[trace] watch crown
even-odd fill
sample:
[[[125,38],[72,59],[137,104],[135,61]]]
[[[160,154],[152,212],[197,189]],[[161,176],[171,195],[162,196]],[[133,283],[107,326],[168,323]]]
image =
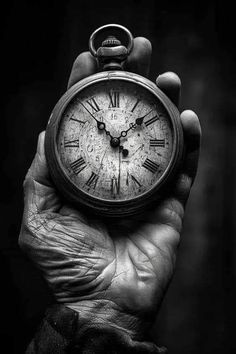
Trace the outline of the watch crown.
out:
[[[102,43],[102,47],[111,47],[120,46],[121,44],[121,43],[116,37],[112,36],[108,36]]]
[[[124,63],[128,56],[131,52],[133,47],[133,37],[131,33],[130,33],[128,29],[120,25],[114,24],[110,24],[101,27],[94,31],[90,37],[89,44],[89,48],[92,55],[97,58],[100,67],[104,70],[122,70]],[[98,34],[100,34],[105,31],[110,31],[108,32],[115,31],[119,31],[118,38],[120,34],[125,34],[129,42],[125,45],[122,44],[122,40],[117,39],[114,35],[109,33],[105,40],[103,39],[102,43],[101,43],[100,47],[96,48],[94,44],[96,38]]]

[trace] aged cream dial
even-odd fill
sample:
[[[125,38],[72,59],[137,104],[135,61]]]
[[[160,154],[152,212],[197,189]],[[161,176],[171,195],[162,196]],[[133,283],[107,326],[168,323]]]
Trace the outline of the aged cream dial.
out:
[[[85,88],[76,94],[67,106],[62,115],[57,138],[57,148],[64,171],[73,184],[85,193],[96,198],[121,201],[130,200],[146,193],[161,179],[171,160],[173,148],[173,128],[167,112],[161,101],[157,100],[155,96],[140,85],[122,80],[114,80],[112,81],[100,81]]]

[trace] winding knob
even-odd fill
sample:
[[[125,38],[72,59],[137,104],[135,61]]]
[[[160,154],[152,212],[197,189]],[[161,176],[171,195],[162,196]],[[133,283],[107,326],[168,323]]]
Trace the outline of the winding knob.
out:
[[[112,36],[108,36],[102,43],[102,47],[111,47],[120,46],[121,44],[121,43],[116,37]]]

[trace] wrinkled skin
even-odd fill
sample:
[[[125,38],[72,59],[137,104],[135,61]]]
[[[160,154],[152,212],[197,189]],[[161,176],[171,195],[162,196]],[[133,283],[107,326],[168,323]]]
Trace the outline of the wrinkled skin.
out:
[[[176,179],[175,186],[170,194],[150,212],[137,219],[133,218],[111,222],[85,215],[82,210],[77,210],[62,202],[50,178],[44,152],[44,132],[40,134],[35,158],[26,176],[24,184],[25,196],[25,206],[19,242],[20,246],[41,270],[58,302],[63,303],[78,312],[85,323],[103,323],[121,328],[134,336],[150,326],[173,274],[184,214],[184,208],[196,173],[201,132],[199,122],[195,113],[188,110],[181,113],[181,120],[184,132],[186,147],[186,154],[184,164]],[[127,70],[136,72],[142,75],[147,75],[151,53],[151,46],[148,40],[141,38],[136,38],[133,52],[127,64]],[[68,87],[85,77],[96,72],[96,62],[88,52],[80,55],[74,63],[69,81]],[[174,103],[178,105],[180,90],[180,80],[176,74],[169,72],[158,76],[157,86],[164,91]]]

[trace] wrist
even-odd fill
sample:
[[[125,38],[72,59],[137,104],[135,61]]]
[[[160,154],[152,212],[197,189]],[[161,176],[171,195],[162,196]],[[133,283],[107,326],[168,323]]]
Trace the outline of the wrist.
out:
[[[148,330],[149,330],[153,323],[153,318],[150,317],[146,318],[133,314],[125,312],[121,307],[112,301],[108,300],[85,300],[80,302],[70,303],[65,303],[64,305],[78,313],[80,321],[79,322],[81,332],[93,327],[108,328],[128,334],[131,338],[141,340],[146,339]]]
[[[117,354],[130,353],[136,354],[140,353],[147,354],[162,354],[167,353],[166,348],[162,347],[160,348],[150,341],[144,340],[140,338],[134,339],[127,332],[126,327],[121,327],[116,324],[111,324],[111,320],[115,318],[113,310],[110,309],[110,304],[101,304],[92,305],[92,309],[96,311],[97,315],[95,322],[91,323],[91,314],[89,309],[89,316],[85,316],[85,304],[83,301],[82,304],[72,304],[77,310],[75,311],[63,305],[53,305],[47,310],[44,318],[35,336],[29,345],[26,354],[55,353],[102,353],[107,354],[112,352]],[[103,315],[106,308],[111,317]],[[99,309],[102,308],[101,315]],[[109,321],[106,323],[107,317]],[[88,305],[91,309],[91,304]]]

